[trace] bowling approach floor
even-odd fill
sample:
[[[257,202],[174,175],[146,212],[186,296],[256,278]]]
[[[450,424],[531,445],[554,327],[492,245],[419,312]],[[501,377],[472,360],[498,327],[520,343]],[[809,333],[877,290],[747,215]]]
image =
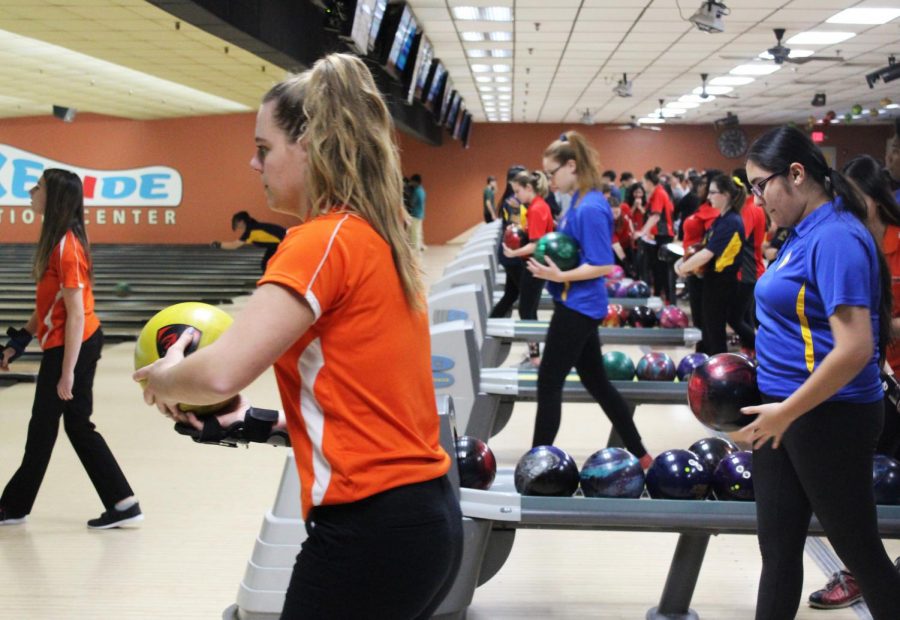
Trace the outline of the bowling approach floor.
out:
[[[200,446],[176,435],[160,415],[143,404],[138,387],[131,382],[133,343],[106,347],[95,385],[95,422],[108,441],[140,499],[146,518],[139,530],[88,531],[84,521],[97,516],[103,508],[62,431],[34,510],[25,526],[0,527],[0,620],[191,619],[215,619],[234,600],[265,511],[272,506],[284,460],[283,450],[259,445],[247,450]],[[510,558],[494,578],[476,591],[469,620],[568,619],[640,619],[658,600],[677,539],[676,534],[519,530]],[[760,561],[755,536],[721,535],[711,540],[692,605],[705,620],[752,619]],[[707,434],[684,406],[639,406],[636,422],[652,454],[687,445]],[[20,461],[33,393],[34,384],[20,384],[0,390],[0,483],[5,483]],[[610,426],[598,406],[566,404],[557,445],[571,453],[579,464],[606,442]],[[535,405],[519,403],[509,424],[490,444],[501,466],[512,466],[531,443]],[[434,282],[462,246],[456,243],[428,248],[424,256],[428,282]],[[252,402],[269,408],[279,405],[273,375],[269,371],[246,391]],[[870,616],[856,608],[820,612],[802,605],[797,617],[804,620],[843,620]],[[806,557],[804,594],[820,587],[827,578],[813,560]],[[900,540],[886,542],[891,558],[900,555]],[[636,361],[642,353],[637,347],[620,347]],[[506,364],[518,363],[523,350],[515,347]],[[678,360],[686,349],[667,350]]]

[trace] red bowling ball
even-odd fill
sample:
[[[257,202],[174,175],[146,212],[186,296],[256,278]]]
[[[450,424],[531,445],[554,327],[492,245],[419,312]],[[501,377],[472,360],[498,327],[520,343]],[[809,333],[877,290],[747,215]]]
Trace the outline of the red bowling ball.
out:
[[[659,316],[659,325],[664,328],[673,329],[683,329],[689,327],[689,321],[687,315],[678,307],[670,304],[662,309]]]
[[[756,368],[748,359],[740,355],[729,353],[721,353],[713,356],[703,364],[695,368],[688,383],[688,403],[695,417],[705,426],[714,430],[733,432],[753,421],[754,417],[742,414],[741,409],[747,406],[758,405],[761,401],[756,379]]]
[[[652,352],[644,355],[639,361],[636,368],[636,375],[639,380],[644,381],[673,381],[676,375],[676,368],[674,362],[667,354],[660,352]]]
[[[621,305],[617,304],[609,304],[607,314],[600,324],[604,327],[610,327],[612,328],[621,327],[623,323],[621,316],[623,310]]]

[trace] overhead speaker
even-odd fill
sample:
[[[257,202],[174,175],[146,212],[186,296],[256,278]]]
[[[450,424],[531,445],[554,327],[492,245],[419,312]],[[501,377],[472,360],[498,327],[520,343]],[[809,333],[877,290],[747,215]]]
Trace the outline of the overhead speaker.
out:
[[[61,106],[53,105],[53,116],[58,118],[65,122],[71,122],[75,119],[77,112],[76,108],[72,108]]]

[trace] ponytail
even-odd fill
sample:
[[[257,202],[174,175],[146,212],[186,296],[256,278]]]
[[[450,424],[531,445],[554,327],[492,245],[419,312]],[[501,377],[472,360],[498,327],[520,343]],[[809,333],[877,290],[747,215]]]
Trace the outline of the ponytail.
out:
[[[518,173],[512,181],[518,185],[524,187],[530,187],[538,197],[546,197],[549,192],[549,184],[546,175],[541,171],[536,170],[532,172],[525,171]]]
[[[598,168],[596,151],[590,145],[585,137],[576,131],[570,130],[548,146],[543,155],[559,164],[564,164],[571,160],[576,162],[576,173],[578,180],[578,190],[582,195],[591,190],[598,189],[603,181]]]

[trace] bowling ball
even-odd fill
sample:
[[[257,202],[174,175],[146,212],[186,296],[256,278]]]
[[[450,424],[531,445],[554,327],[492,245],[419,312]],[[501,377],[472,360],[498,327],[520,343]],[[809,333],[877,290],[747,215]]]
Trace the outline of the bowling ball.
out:
[[[580,249],[576,240],[567,234],[559,232],[551,232],[540,238],[537,242],[533,258],[540,263],[547,264],[543,257],[548,256],[562,271],[570,270],[578,266],[580,261]]]
[[[528,243],[527,233],[522,228],[515,224],[511,224],[506,227],[503,236],[503,243],[512,250],[518,249]]]
[[[647,306],[643,305],[632,307],[628,315],[628,324],[633,327],[651,328],[656,326],[657,322],[656,314]]]
[[[520,458],[514,472],[514,481],[516,490],[522,495],[541,496],[571,496],[577,490],[579,482],[579,474],[577,465],[570,455],[557,447],[544,445],[533,448]]]
[[[604,327],[620,327],[623,322],[621,316],[622,310],[622,306],[615,304],[609,304],[607,314],[600,324]]]
[[[116,297],[128,297],[131,293],[131,285],[127,282],[121,281],[116,284],[114,290]]]
[[[674,449],[663,452],[656,457],[646,475],[646,487],[651,497],[655,499],[704,499],[708,493],[712,479],[712,473],[705,468],[695,454],[686,450]]]
[[[900,504],[900,462],[890,457],[879,454],[875,454],[873,462],[873,484],[876,504],[884,504],[893,505]]]
[[[164,356],[169,347],[176,342],[182,333],[191,326],[195,329],[193,339],[185,351],[185,356],[215,341],[232,323],[232,317],[217,307],[197,302],[184,302],[167,307],[156,314],[142,328],[135,346],[134,365],[136,370],[150,364]],[[197,405],[179,404],[180,409],[198,414],[212,413],[226,405],[228,401],[212,405]]]
[[[651,352],[644,355],[639,361],[636,368],[636,375],[639,380],[644,381],[673,381],[676,375],[676,371],[674,363],[670,357],[666,354],[661,352]]]
[[[700,460],[708,470],[714,472],[722,459],[729,455],[738,452],[739,448],[735,444],[729,440],[721,437],[713,436],[696,441],[688,449],[698,456]]]
[[[659,312],[659,325],[664,328],[674,329],[678,328],[683,329],[689,326],[688,318],[684,311],[673,305],[667,305]]]
[[[760,396],[756,380],[756,369],[748,359],[739,355],[730,353],[716,354],[694,370],[688,382],[688,403],[696,419],[709,428],[721,431],[735,431],[753,421],[754,416],[743,415],[740,410],[744,407],[761,404]]]
[[[484,441],[470,436],[461,436],[456,441],[456,455],[461,487],[485,490],[489,489],[496,475],[496,460],[491,450]]]
[[[738,451],[723,458],[715,470],[713,476],[713,490],[717,499],[723,501],[754,501],[754,492],[752,476],[752,452],[746,451]]]
[[[632,360],[625,353],[618,351],[611,351],[603,354],[603,363],[606,374],[609,380],[632,381],[635,375],[635,366]]]
[[[625,272],[623,268],[619,265],[614,265],[610,273],[606,275],[606,281],[618,281],[625,277]]]
[[[620,319],[620,322],[623,326],[626,325],[631,314],[631,309],[617,304],[614,304]]]
[[[585,497],[592,497],[639,498],[643,492],[645,477],[644,473],[637,458],[625,449],[616,447],[612,447],[599,450],[590,456],[582,466],[580,476],[580,484]]]
[[[616,297],[618,292],[619,284],[614,281],[607,280],[605,284],[606,292],[608,297]]]
[[[626,292],[627,297],[632,298],[646,298],[650,296],[650,287],[644,282],[638,279],[629,285]]]
[[[686,355],[679,363],[676,372],[677,376],[680,381],[684,381],[689,378],[695,368],[706,362],[709,358],[708,354],[697,352]]]

